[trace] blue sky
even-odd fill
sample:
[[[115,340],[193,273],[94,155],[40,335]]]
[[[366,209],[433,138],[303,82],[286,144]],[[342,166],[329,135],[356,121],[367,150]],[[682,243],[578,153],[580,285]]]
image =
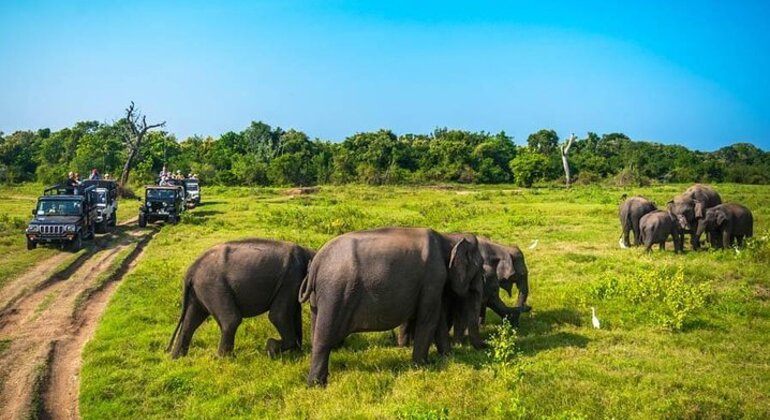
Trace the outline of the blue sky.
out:
[[[571,132],[623,132],[635,139],[674,143],[708,151],[736,142],[749,142],[770,150],[770,1],[698,2],[536,2],[371,1],[277,2],[227,1],[220,2],[0,1],[0,131],[44,127],[61,128],[82,120],[113,121],[132,99],[153,120],[167,120],[167,129],[181,138],[194,134],[213,135],[244,128],[253,120],[304,131],[313,137],[338,141],[355,132],[389,128],[397,132],[429,132],[436,127],[508,132],[521,144],[530,132],[553,127],[563,138]]]

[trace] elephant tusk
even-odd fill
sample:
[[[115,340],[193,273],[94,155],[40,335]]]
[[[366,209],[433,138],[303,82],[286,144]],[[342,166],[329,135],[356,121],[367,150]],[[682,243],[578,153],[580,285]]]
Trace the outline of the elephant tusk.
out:
[[[626,249],[629,247],[625,245],[622,238],[620,238],[619,241],[619,245],[621,249]]]

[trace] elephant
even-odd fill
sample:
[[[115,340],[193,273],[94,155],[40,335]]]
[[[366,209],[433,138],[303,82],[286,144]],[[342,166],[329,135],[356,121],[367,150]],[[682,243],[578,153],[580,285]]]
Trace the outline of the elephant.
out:
[[[706,210],[705,217],[699,220],[696,232],[697,237],[707,231],[720,234],[712,236],[721,236],[722,244],[714,244],[715,247],[722,247],[727,248],[731,247],[734,239],[736,240],[738,245],[742,246],[744,242],[744,238],[753,236],[753,216],[751,211],[743,205],[731,203],[726,203],[715,206]]]
[[[401,325],[412,325],[414,340],[412,360],[417,366],[426,363],[430,344],[436,342],[439,354],[446,354],[450,348],[444,311],[445,293],[468,297],[466,317],[476,319],[468,325],[472,340],[479,340],[478,321],[483,283],[482,260],[475,235],[447,236],[425,228],[382,228],[371,230],[346,233],[330,241],[320,249],[311,263],[307,277],[301,286],[299,302],[310,301],[312,341],[312,359],[307,381],[310,386],[327,384],[330,351],[351,333],[371,331],[387,331]]]
[[[655,243],[659,244],[661,250],[665,250],[665,243],[670,234],[673,238],[675,252],[679,253],[683,251],[683,234],[677,219],[675,215],[667,211],[656,210],[643,216],[640,221],[640,225],[641,239],[645,247],[645,252],[650,252],[651,248]]]
[[[631,246],[630,241],[630,232],[633,231],[634,237],[634,246],[641,245],[640,231],[639,224],[641,219],[644,215],[653,211],[657,210],[656,205],[652,202],[641,196],[635,196],[629,198],[622,202],[619,208],[619,213],[622,230],[620,241],[621,248],[628,248]]]
[[[698,220],[704,217],[707,209],[723,203],[718,193],[711,188],[701,184],[695,184],[687,189],[684,193],[679,195],[667,203],[667,209],[676,216],[680,226],[684,232],[690,233],[691,243],[693,250],[698,250],[700,247],[700,239],[696,232]],[[716,241],[715,238],[710,238],[712,243]]]
[[[269,318],[280,334],[281,340],[267,339],[267,351],[270,358],[283,351],[301,348],[302,340],[301,306],[296,297],[315,251],[290,242],[254,238],[223,243],[209,249],[199,256],[188,269],[184,281],[181,315],[166,351],[170,350],[173,344],[172,359],[186,355],[194,332],[211,314],[217,322],[221,331],[218,355],[223,356],[232,354],[236,331],[243,318],[256,316],[269,311]]]

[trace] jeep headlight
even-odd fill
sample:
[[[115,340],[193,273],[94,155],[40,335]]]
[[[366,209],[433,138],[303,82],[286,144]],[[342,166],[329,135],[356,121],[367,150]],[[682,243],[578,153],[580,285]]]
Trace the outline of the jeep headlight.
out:
[[[167,203],[166,202],[162,202],[162,206],[165,207],[167,206]]]
[[[76,230],[76,226],[71,224],[70,225],[66,225],[65,229],[69,232],[74,232]]]
[[[150,202],[146,202],[146,207],[149,207],[147,208],[151,207],[151,203]]]
[[[39,225],[34,224],[28,226],[27,229],[28,232],[38,232],[39,230]]]

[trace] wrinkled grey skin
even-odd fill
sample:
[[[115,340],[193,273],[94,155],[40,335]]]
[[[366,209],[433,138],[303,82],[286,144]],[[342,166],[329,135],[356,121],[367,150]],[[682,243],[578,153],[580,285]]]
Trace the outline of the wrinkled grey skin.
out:
[[[184,279],[182,312],[169,344],[167,351],[173,346],[172,357],[176,358],[187,354],[192,337],[195,331],[210,314],[214,317],[222,332],[218,352],[222,356],[232,353],[236,331],[243,318],[253,317],[269,311],[269,318],[280,334],[281,340],[267,339],[267,351],[271,357],[282,351],[300,348],[302,339],[301,305],[296,298],[314,252],[293,243],[263,239],[248,239],[220,244],[205,251],[189,268]]]
[[[627,199],[620,205],[619,210],[620,221],[622,229],[621,241],[620,244],[621,248],[627,248],[631,246],[630,241],[630,232],[634,233],[634,246],[641,246],[640,229],[640,220],[644,215],[653,211],[657,210],[656,205],[652,202],[641,196],[635,196]]]
[[[749,209],[739,204],[729,203],[718,205],[707,210],[704,218],[699,220],[697,228],[696,235],[699,236],[705,232],[710,232],[715,233],[714,237],[721,236],[722,244],[712,244],[717,248],[721,247],[728,248],[732,246],[734,238],[739,246],[743,246],[744,238],[753,236],[753,215]]]
[[[479,322],[484,323],[487,308],[491,309],[502,318],[507,318],[514,326],[518,326],[520,313],[532,310],[526,303],[529,292],[528,277],[528,271],[523,254],[517,246],[506,246],[494,243],[489,238],[477,237],[484,269],[482,302],[479,315]],[[467,310],[463,304],[466,300],[453,295],[445,295],[448,328],[454,330],[454,343],[461,343],[465,341],[465,333],[469,322],[463,314]],[[499,291],[502,287],[511,297],[513,284],[517,285],[518,293],[517,307],[509,307],[500,299]],[[411,342],[410,325],[402,325],[399,330],[398,339],[399,346],[406,346]],[[485,344],[472,338],[470,343],[476,348],[484,348]],[[455,233],[449,236],[459,240]]]
[[[653,244],[659,244],[660,250],[665,250],[665,242],[669,236],[673,236],[675,252],[679,253],[683,251],[683,245],[684,237],[676,216],[667,211],[662,211],[658,210],[644,215],[640,221],[641,239],[645,247],[646,252],[650,252]]]
[[[414,340],[412,360],[416,364],[426,363],[429,347],[435,340],[440,354],[449,352],[449,338],[442,304],[445,292],[468,297],[466,317],[476,319],[481,303],[482,283],[482,261],[474,235],[466,235],[459,241],[429,229],[411,228],[384,228],[373,230],[347,233],[328,242],[317,254],[310,266],[308,275],[301,288],[300,301],[311,300],[312,360],[307,381],[309,385],[322,385],[327,382],[330,351],[350,334],[357,332],[391,330],[400,325],[412,325]],[[472,338],[480,341],[477,322],[469,326]]]
[[[690,234],[692,248],[697,251],[700,247],[700,239],[696,232],[698,220],[704,217],[706,210],[722,203],[721,198],[718,193],[709,187],[701,184],[695,184],[687,189],[684,193],[676,197],[667,203],[667,209],[676,216],[681,229],[685,232]],[[710,238],[713,246],[715,238]]]

